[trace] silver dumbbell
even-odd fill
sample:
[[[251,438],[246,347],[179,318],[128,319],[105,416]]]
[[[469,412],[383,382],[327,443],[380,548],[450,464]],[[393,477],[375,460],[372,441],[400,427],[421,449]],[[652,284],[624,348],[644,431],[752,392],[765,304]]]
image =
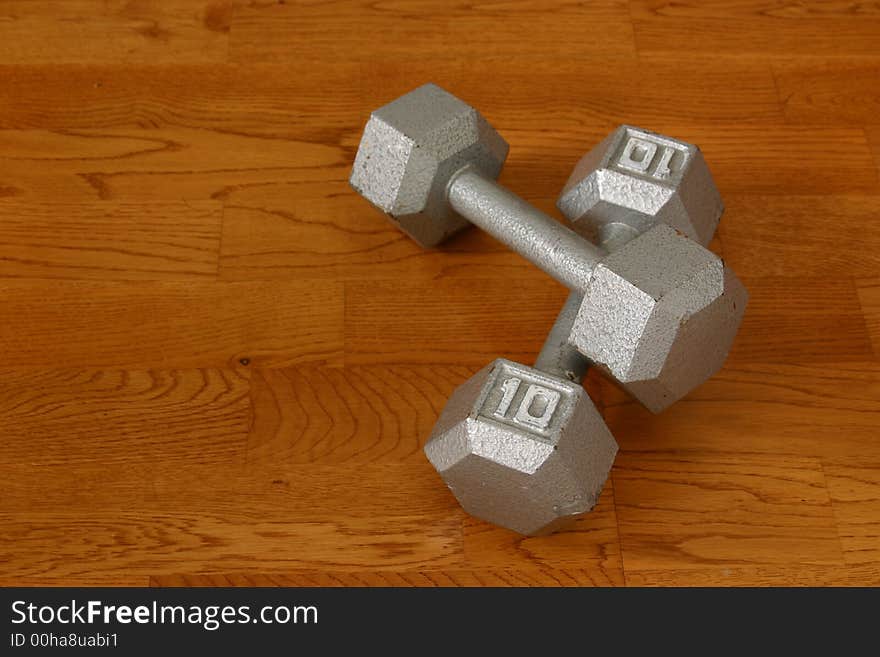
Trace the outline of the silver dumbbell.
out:
[[[433,247],[471,221],[571,289],[585,295],[570,331],[569,341],[580,349],[587,339],[599,343],[589,356],[649,408],[657,413],[707,379],[722,365],[741,320],[747,294],[738,279],[715,255],[670,226],[660,223],[641,233],[611,255],[495,183],[508,152],[508,145],[475,109],[431,83],[421,87],[373,112],[364,130],[350,179],[351,185],[420,244]],[[599,307],[592,305],[596,298],[604,301]]]
[[[425,447],[425,453],[465,511],[474,516],[527,535],[550,534],[590,511],[595,505],[617,453],[617,445],[593,403],[579,383],[589,363],[567,342],[580,302],[578,293],[571,293],[532,368],[503,358],[492,362],[456,389],[444,408]]]
[[[581,158],[574,168],[557,201],[557,206],[571,223],[575,231],[609,251],[658,224],[667,224],[704,246],[708,245],[714,235],[724,208],[722,200],[700,149],[692,144],[632,126],[625,125],[619,127]]]
[[[627,244],[660,225],[670,226],[705,246],[712,240],[723,211],[723,203],[701,152],[695,145],[631,126],[621,126],[578,161],[557,202],[557,206],[580,234],[593,241],[609,255],[603,261],[607,268],[632,280],[637,280],[639,263],[624,255],[633,249]],[[664,364],[642,359],[623,342],[603,339],[615,328],[618,300],[608,297],[600,287],[588,286],[583,305],[591,309],[580,324],[584,329],[571,337],[578,350],[617,380],[627,382],[627,388],[637,396],[649,372],[669,367],[670,362],[686,360],[696,366],[702,364],[707,378],[722,365],[747,303],[747,293],[726,267],[723,288],[732,312],[730,330],[713,340],[700,336],[689,342],[685,335],[701,322],[702,310],[698,304],[687,311],[688,321],[682,324]],[[716,268],[721,261],[713,256],[705,261]],[[646,320],[646,327],[659,318],[656,314]],[[661,340],[670,335],[669,330],[656,334]],[[646,394],[652,395],[657,386],[650,384]],[[652,314],[663,308],[659,303]],[[650,287],[643,286],[644,291],[651,293]]]

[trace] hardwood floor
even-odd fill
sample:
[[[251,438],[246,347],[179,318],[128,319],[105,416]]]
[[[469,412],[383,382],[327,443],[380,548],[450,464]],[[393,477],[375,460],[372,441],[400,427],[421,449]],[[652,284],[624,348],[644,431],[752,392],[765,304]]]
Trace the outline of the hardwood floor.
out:
[[[108,1],[0,2],[0,524],[0,585],[520,586],[527,585],[880,585],[880,6],[866,2],[665,1],[388,3],[347,0],[300,2]],[[563,534],[528,539],[465,516],[420,451],[450,391],[495,356],[531,361],[567,292],[484,234],[469,230],[438,251],[421,251],[351,191],[346,179],[369,110],[430,79],[479,107],[512,144],[502,182],[547,211],[578,157],[619,123],[631,123],[700,143],[725,200],[726,214],[712,246],[749,286],[751,303],[728,363],[716,377],[660,416],[651,415],[593,372],[586,382],[622,448],[596,511]]]

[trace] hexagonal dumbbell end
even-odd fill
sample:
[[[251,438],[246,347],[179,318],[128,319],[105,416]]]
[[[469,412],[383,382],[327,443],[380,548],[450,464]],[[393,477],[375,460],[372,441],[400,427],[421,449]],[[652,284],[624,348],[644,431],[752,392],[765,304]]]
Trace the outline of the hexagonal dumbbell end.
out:
[[[658,225],[628,242],[604,258],[594,271],[568,340],[581,353],[606,371],[649,409],[657,413],[711,377],[723,365],[743,317],[748,297],[745,287],[718,256],[666,225]]]
[[[498,177],[509,150],[508,144],[474,108],[433,84],[426,84],[402,96],[372,113],[363,133],[350,178],[351,186],[387,215],[405,232],[423,247],[435,246],[467,225],[467,221],[453,211],[446,200],[446,186],[451,176],[467,164],[494,180]]]
[[[592,509],[607,478],[617,451],[617,445],[593,403],[580,385],[508,360],[498,359],[456,389],[443,411],[425,448],[426,454],[464,509],[472,515],[527,535],[551,533]]]
[[[697,146],[630,126],[621,126],[579,161],[560,195],[557,205],[579,233],[600,244],[608,242],[615,231],[628,232],[628,239],[661,222],[670,225],[702,245],[707,245],[712,239],[723,211],[723,203],[706,162]]]

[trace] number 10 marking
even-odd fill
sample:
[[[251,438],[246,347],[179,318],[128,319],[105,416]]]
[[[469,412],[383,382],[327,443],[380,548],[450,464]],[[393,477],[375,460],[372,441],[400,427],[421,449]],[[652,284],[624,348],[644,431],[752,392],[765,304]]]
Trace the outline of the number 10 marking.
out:
[[[668,179],[673,173],[670,167],[676,149],[670,146],[660,146],[656,143],[635,137],[630,137],[618,161],[618,166],[639,173],[646,174],[658,179]],[[662,148],[659,162],[653,172],[647,173],[655,158],[658,148]]]
[[[535,384],[530,384],[520,402],[512,419],[515,423],[539,430],[547,430],[561,397],[560,392]],[[520,378],[512,377],[505,380],[501,385],[503,395],[493,415],[502,419],[506,419],[512,402],[522,382]]]

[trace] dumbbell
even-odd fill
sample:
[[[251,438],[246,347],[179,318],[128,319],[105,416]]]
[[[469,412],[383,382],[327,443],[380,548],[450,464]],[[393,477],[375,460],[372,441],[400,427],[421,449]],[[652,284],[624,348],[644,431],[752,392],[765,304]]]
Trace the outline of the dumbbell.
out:
[[[507,156],[508,145],[475,109],[433,84],[425,85],[373,112],[365,128],[350,177],[350,185],[421,245],[434,246],[472,222],[574,291],[606,301],[598,311],[584,300],[571,328],[570,342],[581,345],[580,333],[588,333],[602,344],[592,351],[609,355],[609,362],[595,360],[649,409],[657,413],[707,379],[722,365],[739,325],[747,296],[740,282],[718,257],[673,228],[661,223],[638,235],[606,259],[604,251],[494,182]]]
[[[723,203],[701,151],[695,145],[625,124],[619,127],[578,161],[557,201],[557,207],[579,234],[594,242],[609,254],[604,261],[606,268],[628,277],[633,277],[633,261],[616,262],[617,253],[624,250],[627,243],[659,224],[669,225],[704,246],[711,242],[723,211]],[[580,352],[618,380],[629,380],[627,388],[635,394],[649,372],[656,372],[657,364],[633,358],[625,343],[602,339],[616,330],[618,303],[604,295],[599,287],[590,286],[583,301],[591,310],[579,323],[583,330],[573,335],[574,344]],[[697,340],[689,344],[685,353],[670,353],[666,360],[685,359],[693,363],[705,363],[706,378],[722,365],[729,343],[721,352],[721,342]],[[730,295],[735,324],[727,335],[732,340],[747,302],[747,294],[738,281],[725,280],[724,295]],[[687,327],[699,320],[697,312],[688,322]],[[733,274],[725,270],[726,277]]]
[[[594,508],[619,448],[595,406],[579,383],[589,363],[567,342],[580,302],[580,295],[573,291],[558,317],[533,367],[497,358],[456,389],[445,406],[423,450],[465,511],[479,518],[526,535],[546,534],[556,531]]]
[[[657,224],[667,224],[705,246],[712,240],[724,208],[723,203],[708,166],[699,148],[692,144],[633,126],[625,125],[619,127],[581,158],[574,168],[557,201],[557,206],[576,231],[591,241],[610,251]]]

